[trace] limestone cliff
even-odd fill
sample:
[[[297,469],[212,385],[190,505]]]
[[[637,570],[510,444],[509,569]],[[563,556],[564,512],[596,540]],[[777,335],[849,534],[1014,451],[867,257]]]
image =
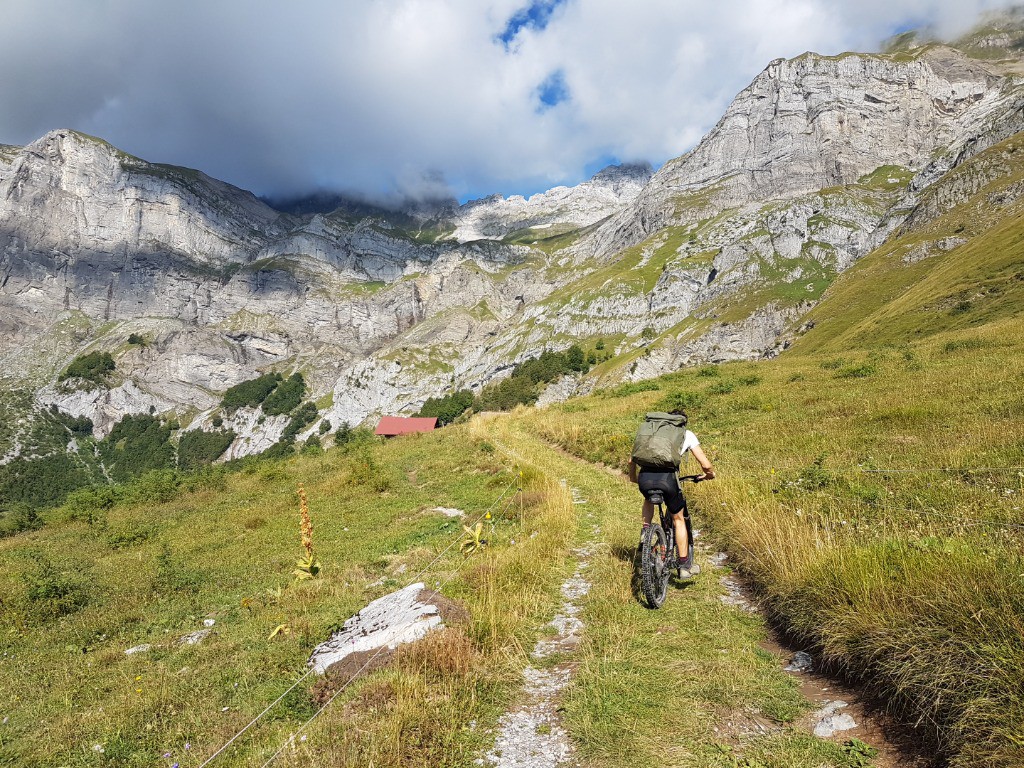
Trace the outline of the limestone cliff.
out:
[[[587,378],[559,383],[546,401],[614,381],[648,377],[686,364],[769,355],[838,274],[896,230],[927,219],[978,184],[968,178],[936,186],[965,160],[1024,127],[1024,92],[1007,69],[934,44],[882,55],[805,56],[773,62],[742,92],[699,146],[653,173],[645,166],[612,167],[574,188],[561,187],[529,198],[496,196],[471,203],[392,213],[343,207],[329,213],[296,215],[277,212],[248,193],[194,171],[149,163],[74,131],[55,131],[24,148],[0,147],[0,365],[5,387],[32,387],[38,402],[92,418],[101,436],[125,413],[174,412],[190,429],[213,424],[223,391],[264,371],[302,372],[331,424],[354,424],[386,412],[415,411],[425,399],[461,387],[479,388],[545,348],[600,344],[612,358]],[[278,438],[286,423],[244,410],[232,415],[233,457],[261,450]],[[117,374],[102,386],[55,380],[71,359],[87,350],[107,350],[117,361]]]

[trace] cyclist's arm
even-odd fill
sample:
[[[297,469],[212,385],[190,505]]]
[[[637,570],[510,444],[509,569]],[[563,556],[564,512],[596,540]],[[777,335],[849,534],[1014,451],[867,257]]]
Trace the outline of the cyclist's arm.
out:
[[[713,467],[700,446],[698,445],[690,447],[691,453],[701,466],[703,473],[702,480],[709,480],[714,479],[716,475]]]
[[[628,474],[630,482],[634,483],[638,483],[637,471],[637,467],[631,458],[628,467]]]

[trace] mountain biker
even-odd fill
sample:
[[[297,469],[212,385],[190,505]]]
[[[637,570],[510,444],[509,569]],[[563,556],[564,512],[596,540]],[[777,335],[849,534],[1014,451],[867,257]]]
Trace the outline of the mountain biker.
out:
[[[663,492],[666,507],[672,515],[678,559],[681,564],[690,548],[683,513],[685,504],[676,471],[649,470],[638,467],[631,458],[629,465],[629,478],[631,482],[638,484],[640,491],[645,493],[642,509],[643,528],[648,527],[651,523],[654,511],[653,505],[646,497],[646,491],[658,489]],[[704,453],[697,438],[692,431],[687,428],[680,452],[680,464],[688,450],[701,466],[702,474],[697,476],[697,480],[713,480],[716,476],[712,465]],[[689,571],[680,565],[679,574],[682,579],[700,572],[698,565],[693,565]],[[673,415],[686,416],[684,411],[679,409],[669,412]]]

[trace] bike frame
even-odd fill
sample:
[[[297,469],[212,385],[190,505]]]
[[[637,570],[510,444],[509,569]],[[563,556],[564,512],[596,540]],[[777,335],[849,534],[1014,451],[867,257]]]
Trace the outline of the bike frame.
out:
[[[676,552],[674,524],[672,520],[673,516],[664,505],[663,496],[659,493],[655,492],[648,498],[657,509],[659,523],[665,533],[667,550],[666,557],[666,567],[671,568],[683,567],[688,570],[692,567],[694,547],[691,521],[685,494],[683,498],[683,508],[681,512],[687,532],[688,550],[685,558],[680,562]]]

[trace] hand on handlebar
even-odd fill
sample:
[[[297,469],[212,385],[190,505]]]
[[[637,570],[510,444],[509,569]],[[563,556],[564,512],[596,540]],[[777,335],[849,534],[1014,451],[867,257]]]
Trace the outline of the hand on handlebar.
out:
[[[701,482],[707,480],[715,480],[716,474],[713,468],[703,471],[701,474],[689,476],[680,479],[691,479],[695,483]]]

